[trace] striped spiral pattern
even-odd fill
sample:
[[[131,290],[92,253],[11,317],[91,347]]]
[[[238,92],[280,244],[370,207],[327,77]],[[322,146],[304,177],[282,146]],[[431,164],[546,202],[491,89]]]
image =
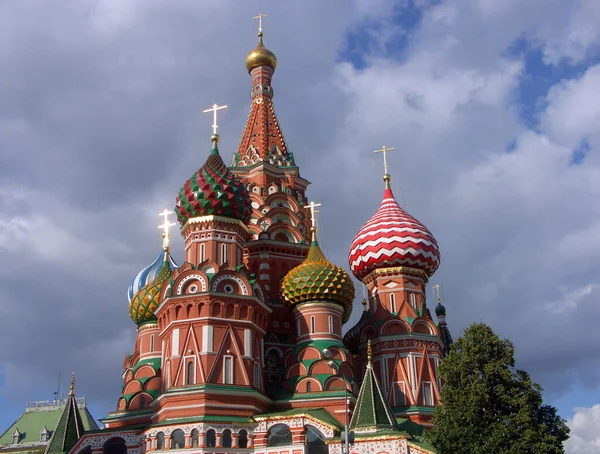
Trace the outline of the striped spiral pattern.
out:
[[[385,188],[384,198],[376,214],[365,224],[352,241],[349,257],[350,268],[357,279],[361,280],[374,270],[389,267],[404,266],[423,270],[429,278],[438,268],[440,261],[440,254],[437,242],[429,230],[422,224],[403,210],[395,200],[391,189]]]

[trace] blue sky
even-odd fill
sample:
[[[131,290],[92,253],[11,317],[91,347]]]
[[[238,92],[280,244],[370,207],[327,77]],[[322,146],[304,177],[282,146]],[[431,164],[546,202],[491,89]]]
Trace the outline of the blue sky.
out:
[[[226,2],[107,0],[103,2],[22,0],[0,4],[0,65],[5,68],[0,93],[0,246],[0,315],[5,327],[0,335],[0,428],[9,426],[29,400],[52,398],[59,372],[77,371],[79,393],[87,395],[94,417],[101,418],[116,405],[123,357],[134,347],[134,326],[126,316],[125,290],[132,276],[154,258],[161,243],[154,214],[172,206],[179,187],[202,164],[209,149],[210,122],[201,111],[215,102],[230,105],[221,118],[222,154],[227,158],[235,149],[248,112],[250,81],[244,67],[244,56],[255,44],[255,25],[251,19],[259,10],[271,14],[265,21],[265,43],[280,60],[274,79],[276,109],[289,146],[304,177],[312,182],[308,197],[323,203],[320,242],[329,259],[346,267],[348,247],[355,233],[376,210],[381,199],[381,161],[370,152],[383,144],[397,148],[389,158],[393,188],[400,203],[433,232],[441,246],[442,265],[430,283],[443,285],[449,322],[455,339],[468,324],[482,319],[515,344],[518,364],[544,386],[546,401],[557,406],[575,430],[567,452],[593,452],[600,443],[591,423],[600,416],[600,334],[596,328],[600,290],[600,158],[597,152],[600,133],[600,51],[600,4],[591,0],[511,0],[296,2]],[[173,245],[175,257],[181,259],[181,239]]]

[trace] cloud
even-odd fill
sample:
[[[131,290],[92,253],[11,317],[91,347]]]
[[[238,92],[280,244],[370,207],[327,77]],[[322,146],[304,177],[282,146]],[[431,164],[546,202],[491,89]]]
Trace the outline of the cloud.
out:
[[[580,407],[575,409],[575,413],[572,419],[568,419],[568,425],[571,429],[570,438],[565,444],[565,452],[569,454],[592,454],[600,451],[600,436],[598,430],[600,423],[600,403],[590,408],[586,408]]]

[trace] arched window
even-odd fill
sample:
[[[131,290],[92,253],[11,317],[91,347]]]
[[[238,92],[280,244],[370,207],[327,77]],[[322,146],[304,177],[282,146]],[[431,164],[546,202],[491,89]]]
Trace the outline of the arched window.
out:
[[[311,381],[307,381],[306,386],[306,392],[308,393],[312,392],[312,383]]]
[[[329,325],[329,332],[331,335],[334,331],[333,317],[331,316],[330,315],[328,319]]]
[[[201,263],[205,260],[206,250],[206,246],[203,242],[200,246],[200,263]]]
[[[246,449],[248,440],[247,431],[243,429],[239,431],[238,436],[238,447]]]
[[[183,449],[185,446],[185,437],[184,433],[181,429],[177,429],[172,432],[171,437],[171,449]]]
[[[191,361],[187,363],[186,380],[186,384],[189,385],[194,384],[194,363],[195,362]]]
[[[108,440],[103,446],[105,454],[127,454],[127,449],[126,444],[124,439],[119,437],[113,437]]]
[[[328,447],[324,440],[324,435],[315,427],[310,425],[306,425],[306,436],[307,454],[328,454]]]
[[[292,444],[292,436],[291,432],[289,428],[286,424],[276,424],[269,429],[267,437],[267,447],[286,446]]]
[[[164,447],[165,437],[163,432],[160,432],[157,434],[156,447],[159,450],[164,449]]]
[[[215,447],[216,445],[216,437],[215,432],[213,429],[209,429],[206,433],[206,446],[209,447]]]
[[[155,346],[154,342],[155,338],[153,333],[150,337],[150,350],[148,351],[153,352],[155,350]]]
[[[232,446],[232,435],[231,430],[227,429],[223,431],[222,436],[222,447],[225,448],[231,448]]]
[[[198,447],[198,442],[199,438],[198,435],[198,431],[197,429],[193,429],[191,433],[191,447],[194,448]]]
[[[396,309],[395,294],[391,293],[390,296],[390,312],[395,313],[396,313]]]
[[[315,317],[313,316],[311,316],[311,333],[315,333],[316,331],[315,321]]]
[[[415,311],[417,308],[416,297],[415,293],[411,293],[410,296],[411,305]]]
[[[221,264],[224,264],[227,260],[227,249],[226,244],[221,244]]]

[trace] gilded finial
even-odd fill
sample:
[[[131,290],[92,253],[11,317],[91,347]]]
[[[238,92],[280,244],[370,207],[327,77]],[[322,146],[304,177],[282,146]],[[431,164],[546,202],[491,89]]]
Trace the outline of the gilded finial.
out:
[[[170,230],[169,232],[170,227],[175,226],[175,223],[170,223],[168,219],[168,215],[173,214],[173,212],[166,209],[158,215],[164,217],[164,223],[157,228],[163,229],[162,237],[163,239],[163,249],[166,253],[169,249],[170,235]]]
[[[437,299],[437,302],[441,304],[441,285],[437,284],[432,286],[433,291]]]
[[[317,241],[316,234],[317,230],[316,223],[316,213],[320,212],[315,208],[321,206],[321,204],[320,203],[316,203],[312,201],[304,208],[312,210],[311,211],[311,221],[312,225],[311,230],[312,236],[311,240],[314,241],[312,242]]]
[[[367,352],[367,357],[369,364],[372,360],[372,350],[371,341],[372,340],[368,339]]]
[[[264,17],[268,17],[268,14],[260,13],[258,15],[253,17],[253,19],[258,19],[259,23],[258,30],[258,35],[260,39],[263,36],[262,21],[262,20]]]
[[[213,122],[212,126],[213,130],[213,133],[211,137],[211,142],[215,143],[219,141],[219,136],[217,132],[218,127],[217,118],[217,111],[223,109],[227,108],[227,105],[221,106],[216,105],[218,104],[212,104],[214,105],[210,108],[203,111],[204,113],[213,112]]]
[[[72,376],[70,386],[69,396],[74,396],[75,377],[75,372],[72,372]]]
[[[387,152],[393,151],[396,149],[394,148],[390,148],[383,145],[381,149],[377,150],[374,150],[374,153],[383,153],[384,167],[384,173],[383,180],[385,184],[385,188],[388,189],[390,188],[390,183],[391,177],[388,172],[387,157]]]

